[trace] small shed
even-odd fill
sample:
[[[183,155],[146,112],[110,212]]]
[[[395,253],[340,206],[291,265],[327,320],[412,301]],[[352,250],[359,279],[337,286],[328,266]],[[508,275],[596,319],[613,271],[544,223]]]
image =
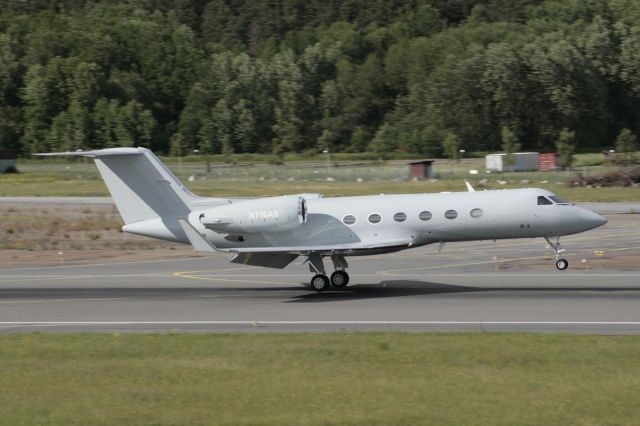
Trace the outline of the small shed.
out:
[[[557,167],[557,153],[541,153],[538,157],[538,169],[541,171],[555,171]]]
[[[409,171],[410,177],[420,179],[425,178],[429,178],[433,177],[433,166],[434,160],[422,160],[409,163]]]
[[[0,173],[4,173],[7,171],[16,171],[16,164],[17,152],[14,150],[0,150]]]

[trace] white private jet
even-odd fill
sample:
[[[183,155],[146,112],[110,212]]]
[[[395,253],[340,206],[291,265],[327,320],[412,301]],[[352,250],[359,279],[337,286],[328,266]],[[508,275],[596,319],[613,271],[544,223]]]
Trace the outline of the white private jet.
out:
[[[493,190],[477,192],[467,182],[468,192],[324,198],[321,194],[303,194],[251,199],[202,198],[190,193],[150,150],[143,148],[112,148],[100,150],[39,154],[45,156],[79,156],[93,158],[125,223],[122,230],[134,234],[189,244],[198,252],[227,252],[235,254],[230,262],[282,269],[299,256],[304,256],[312,272],[311,287],[317,291],[346,286],[349,281],[347,256],[368,255],[395,252],[434,243],[462,241],[544,237],[556,252],[556,268],[563,270],[569,266],[567,260],[561,257],[560,236],[583,232],[605,224],[607,219],[593,212],[564,201],[549,191],[538,189]],[[327,278],[323,257],[331,258],[335,271]]]

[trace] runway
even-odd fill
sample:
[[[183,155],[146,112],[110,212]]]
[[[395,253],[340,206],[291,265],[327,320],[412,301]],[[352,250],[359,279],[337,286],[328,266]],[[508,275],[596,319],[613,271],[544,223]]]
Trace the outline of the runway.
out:
[[[179,331],[204,332],[273,332],[401,330],[406,331],[505,331],[516,330],[581,333],[640,334],[640,214],[614,214],[606,226],[590,232],[562,239],[570,265],[569,271],[555,271],[551,252],[542,240],[514,240],[449,244],[439,253],[431,246],[383,256],[349,258],[351,283],[347,289],[316,293],[304,286],[311,276],[300,260],[283,271],[230,264],[228,255],[222,254],[206,257],[116,263],[100,262],[77,265],[0,269],[0,332],[156,332]]]

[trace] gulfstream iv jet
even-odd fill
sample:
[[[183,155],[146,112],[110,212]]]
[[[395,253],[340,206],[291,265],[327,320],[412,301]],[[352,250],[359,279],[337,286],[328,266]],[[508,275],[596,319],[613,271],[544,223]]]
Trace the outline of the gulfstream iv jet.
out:
[[[79,156],[93,158],[124,221],[123,232],[189,244],[198,252],[228,252],[234,255],[230,262],[282,269],[302,255],[312,272],[311,287],[317,291],[346,286],[349,281],[347,257],[395,252],[429,244],[461,241],[543,237],[556,252],[556,266],[560,271],[569,267],[562,255],[559,237],[586,231],[607,223],[607,219],[593,212],[564,201],[548,191],[541,189],[494,190],[477,192],[467,183],[468,192],[424,194],[367,196],[326,198],[319,194],[301,194],[252,199],[200,198],[189,192],[149,149],[142,148],[114,148],[101,150],[40,154],[47,156]],[[330,258],[334,270],[329,279],[323,258]]]

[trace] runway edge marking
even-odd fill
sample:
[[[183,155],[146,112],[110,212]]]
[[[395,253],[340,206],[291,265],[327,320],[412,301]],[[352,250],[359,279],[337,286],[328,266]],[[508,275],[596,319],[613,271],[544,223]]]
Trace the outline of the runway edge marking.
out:
[[[640,321],[278,321],[242,320],[228,321],[222,320],[180,321],[175,321],[1,321],[0,326],[39,326],[50,325],[54,326],[99,325],[601,325],[605,326],[612,325],[627,325],[640,326]]]

